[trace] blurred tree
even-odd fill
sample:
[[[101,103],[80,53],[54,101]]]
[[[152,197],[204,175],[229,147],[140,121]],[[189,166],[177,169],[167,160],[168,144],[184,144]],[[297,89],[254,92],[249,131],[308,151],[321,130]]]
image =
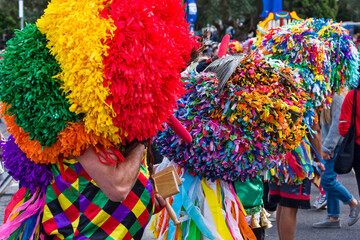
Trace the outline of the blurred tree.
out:
[[[241,40],[247,39],[249,33],[255,31],[257,23],[260,18],[259,16],[262,10],[262,0],[214,0],[210,1],[206,0],[197,0],[198,12],[198,18],[195,24],[195,28],[199,30],[200,29],[207,26],[207,24],[214,25],[217,27],[220,33],[220,39],[225,33],[225,29],[229,26],[233,26],[235,30],[235,38]]]
[[[360,1],[358,0],[339,0],[338,3],[339,10],[338,11],[337,18],[335,18],[339,21],[352,21],[359,22],[360,20]]]
[[[49,0],[24,0],[24,14],[25,22],[28,23],[35,23],[37,19],[38,19],[43,15],[44,11],[45,8],[47,7]]]
[[[0,9],[2,9],[2,11],[0,11],[0,49],[3,49],[5,46],[5,42],[9,40],[12,36],[15,29],[19,28],[19,24],[20,24],[18,16],[18,6],[12,1],[0,0]]]
[[[0,9],[3,9],[0,13],[0,45],[2,45],[13,36],[14,30],[20,28],[20,20],[18,16],[19,12],[18,7],[19,4],[17,0],[0,0]],[[47,0],[24,0],[24,20],[25,24],[28,23],[35,23],[38,18],[40,18],[43,13],[45,8],[46,8],[49,1]],[[0,46],[1,49],[4,46]]]
[[[287,11],[296,11],[300,18],[308,18],[312,17],[319,18],[329,18],[336,19],[336,18],[338,11],[338,1],[336,0],[284,0],[283,3],[283,9]]]
[[[40,18],[43,13],[45,8],[46,8],[49,1],[47,0],[23,0],[24,2],[24,18],[26,23],[35,23],[38,18]],[[19,27],[19,23],[18,12],[18,4],[19,4],[17,0],[0,0],[0,9],[6,9],[6,11],[2,11],[2,14],[7,16],[4,18],[11,19],[12,23],[16,22],[17,27]]]

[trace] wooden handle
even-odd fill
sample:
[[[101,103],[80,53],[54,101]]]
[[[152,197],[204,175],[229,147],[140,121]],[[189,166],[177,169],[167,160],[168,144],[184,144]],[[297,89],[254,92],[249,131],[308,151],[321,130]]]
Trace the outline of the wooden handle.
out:
[[[176,215],[173,209],[170,205],[167,199],[164,201],[166,201],[166,205],[165,206],[170,218],[173,220],[174,224],[174,225],[178,225],[180,224],[179,220],[178,220]]]

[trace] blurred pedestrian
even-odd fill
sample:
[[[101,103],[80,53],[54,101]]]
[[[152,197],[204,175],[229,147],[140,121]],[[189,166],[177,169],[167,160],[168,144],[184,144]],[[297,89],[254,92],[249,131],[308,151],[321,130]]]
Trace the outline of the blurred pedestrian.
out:
[[[235,28],[234,30],[233,26],[229,26],[226,30],[225,34],[229,35],[230,37],[230,39],[234,39],[235,35]]]
[[[354,92],[357,91],[357,97],[356,101],[359,102],[360,100],[360,82],[359,84],[355,90],[351,90],[346,96],[343,103],[341,110],[339,126],[339,131],[340,135],[344,137],[346,134],[350,126],[351,122],[352,108],[353,104]],[[359,193],[360,193],[360,187],[359,189],[360,183],[360,104],[357,104],[356,113],[355,123],[354,123],[356,127],[355,144],[355,154],[353,166],[355,173],[357,181]]]
[[[330,109],[325,109],[322,111],[321,118],[322,148],[322,155],[324,160],[326,161],[324,174],[322,175],[321,184],[326,194],[327,204],[327,218],[323,221],[312,224],[314,228],[341,228],[340,218],[340,200],[345,204],[350,206],[350,215],[348,223],[349,226],[354,225],[359,218],[360,206],[357,201],[353,196],[337,179],[337,174],[334,170],[334,164],[336,156],[339,150],[342,139],[338,129],[340,113],[346,91],[343,91],[343,95],[334,95]]]
[[[210,40],[214,42],[217,42],[218,41],[219,33],[217,28],[215,27],[217,26],[211,25],[210,32],[211,32],[211,36]]]

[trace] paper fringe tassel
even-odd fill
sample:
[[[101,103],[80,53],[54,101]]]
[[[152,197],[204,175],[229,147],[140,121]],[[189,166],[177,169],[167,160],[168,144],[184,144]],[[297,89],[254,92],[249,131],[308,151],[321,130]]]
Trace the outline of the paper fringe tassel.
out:
[[[195,174],[212,180],[219,179],[227,181],[234,181],[238,179],[242,181],[261,175],[263,171],[273,168],[283,157],[285,153],[295,149],[301,142],[307,130],[302,117],[305,110],[304,105],[308,97],[293,81],[294,77],[290,69],[282,66],[278,70],[259,56],[252,60],[249,56],[243,60],[235,71],[226,85],[222,96],[218,96],[218,80],[211,74],[204,73],[196,75],[191,74],[185,79],[187,92],[184,98],[179,100],[179,108],[175,115],[191,134],[194,139],[192,143],[187,144],[177,137],[170,128],[158,135],[155,142],[161,154],[176,162]]]
[[[60,132],[66,128],[68,122],[76,122],[82,118],[69,111],[70,106],[60,88],[60,81],[53,77],[62,71],[46,47],[47,41],[45,36],[39,32],[35,25],[29,24],[21,31],[17,31],[15,37],[9,40],[7,48],[3,55],[4,59],[0,65],[0,74],[1,78],[0,91],[1,91],[0,100],[9,105],[5,113],[15,117],[16,124],[29,134],[30,139],[38,141],[43,146],[51,147],[55,143]]]
[[[70,155],[74,156],[78,156],[86,149],[90,146],[96,146],[97,143],[107,149],[114,146],[107,139],[97,136],[92,133],[86,133],[84,125],[79,123],[69,123],[66,129],[60,132],[57,142],[49,148],[41,146],[38,141],[31,140],[27,133],[15,123],[13,116],[3,115],[5,110],[6,106],[3,102],[0,106],[0,111],[4,118],[8,127],[7,131],[13,135],[16,143],[31,161],[42,164],[56,163],[60,154],[63,154],[65,158]]]
[[[243,53],[243,51],[241,43],[238,41],[233,39],[233,40],[230,41],[228,46],[227,53],[230,54],[238,54]]]
[[[40,190],[33,194],[30,194],[26,188],[21,188],[14,196],[12,200],[7,207],[5,217],[5,222],[0,228],[0,240],[4,240],[8,238],[18,240],[23,240],[44,239],[40,232],[40,218],[45,206],[45,193],[41,192]]]
[[[55,58],[63,71],[57,77],[63,82],[61,87],[67,95],[67,97],[71,105],[69,110],[77,114],[85,114],[84,123],[86,131],[93,131],[95,135],[104,137],[117,144],[121,143],[119,133],[122,130],[115,126],[112,120],[113,109],[107,104],[105,100],[111,93],[109,87],[104,85],[104,68],[103,59],[107,54],[108,47],[103,43],[109,38],[114,37],[113,33],[116,29],[112,19],[100,14],[102,10],[110,5],[105,3],[104,0],[79,0],[75,1],[69,0],[52,0],[48,5],[43,16],[38,20],[36,24],[40,31],[47,37],[49,51]]]
[[[176,101],[183,91],[179,73],[185,66],[190,57],[191,48],[197,44],[188,31],[184,12],[180,2],[175,0],[169,0],[165,3],[159,0],[145,1],[132,1],[116,0],[110,1],[96,0],[88,1],[54,0],[49,3],[44,15],[37,23],[40,31],[45,34],[49,42],[48,46],[51,52],[55,57],[63,71],[59,76],[63,83],[62,87],[71,104],[70,110],[78,114],[85,113],[84,121],[86,132],[93,131],[95,135],[102,136],[115,144],[127,141],[147,139],[155,136],[158,130],[162,130],[162,125],[173,111]]]
[[[38,20],[36,25],[29,24],[11,40],[0,67],[0,77],[5,79],[1,86],[2,102],[6,104],[6,114],[11,123],[12,133],[21,150],[35,163],[55,163],[59,154],[70,155],[78,155],[85,148],[96,143],[104,143],[104,147],[129,142],[134,139],[142,140],[154,137],[158,131],[163,129],[162,125],[172,113],[177,99],[184,91],[179,72],[185,67],[192,49],[197,43],[188,31],[184,12],[180,2],[175,0],[164,1],[156,0],[149,1],[95,0],[90,1],[53,0],[49,4],[43,16]],[[80,131],[77,137],[73,130]]]
[[[311,151],[311,146],[307,140],[304,140],[297,148],[286,155],[284,159],[277,164],[277,166],[267,172],[264,176],[264,180],[274,182],[280,185],[284,183],[291,184],[301,184],[305,178],[313,179],[315,175],[315,169],[317,169],[316,163],[313,159]]]
[[[176,240],[185,239],[201,239],[204,237],[211,240],[216,239],[257,239],[249,226],[253,218],[258,219],[255,221],[260,222],[260,212],[252,216],[245,216],[245,211],[233,189],[232,185],[220,180],[214,182],[202,180],[198,177],[193,177],[187,173],[185,169],[172,162],[165,160],[157,167],[157,172],[173,163],[179,173],[183,183],[180,189],[180,193],[168,199],[178,217],[182,225],[174,226],[165,209],[155,216],[150,229],[154,231],[154,236],[158,239]]]
[[[185,12],[181,6],[181,2],[174,0],[157,0],[147,1],[137,0],[133,1],[113,0],[105,14],[113,19],[116,27],[113,38],[107,39],[106,43],[109,47],[108,54],[104,59],[105,69],[105,84],[109,86],[112,94],[105,100],[113,107],[116,114],[113,118],[114,124],[126,132],[126,138],[129,142],[135,139],[141,140],[155,136],[160,128],[162,131],[162,125],[173,112],[177,99],[184,93],[182,83],[179,79],[180,73],[190,58],[191,50],[196,43],[190,36],[185,18]]]
[[[357,85],[359,76],[359,53],[347,32],[340,24],[330,19],[325,20],[321,19],[310,18],[305,20],[296,22],[280,27],[272,29],[267,33],[257,45],[255,52],[262,51],[265,55],[270,54],[272,58],[281,60],[286,64],[298,70],[303,79],[302,86],[309,93],[311,98],[307,103],[307,109],[319,109],[330,106],[333,94],[338,93],[344,87],[350,88]],[[310,126],[313,122],[309,122]]]
[[[25,153],[21,151],[17,145],[13,136],[11,135],[7,141],[1,141],[2,152],[1,156],[5,167],[8,171],[8,172],[15,180],[19,181],[21,186],[24,187],[29,188],[31,194],[33,194],[40,188],[41,192],[45,192],[47,185],[52,181],[53,175],[51,171],[49,166],[44,164],[37,164],[33,162],[28,158],[27,158]]]

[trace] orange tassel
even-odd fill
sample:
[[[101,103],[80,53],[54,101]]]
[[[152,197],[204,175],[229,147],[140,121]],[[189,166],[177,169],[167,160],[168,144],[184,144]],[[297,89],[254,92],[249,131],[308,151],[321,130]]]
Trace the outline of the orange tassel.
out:
[[[60,132],[57,142],[52,147],[41,146],[38,140],[30,140],[29,133],[24,132],[24,130],[16,124],[13,116],[5,115],[6,103],[1,103],[1,114],[4,118],[8,127],[8,132],[12,134],[16,140],[16,143],[19,147],[26,155],[29,158],[36,163],[45,164],[54,164],[58,160],[58,156],[62,153],[64,157],[73,156],[79,156],[86,149],[90,146],[101,145],[106,149],[113,147],[112,143],[106,139],[95,135],[91,132],[87,133],[84,126],[80,123],[68,123],[67,128]]]

